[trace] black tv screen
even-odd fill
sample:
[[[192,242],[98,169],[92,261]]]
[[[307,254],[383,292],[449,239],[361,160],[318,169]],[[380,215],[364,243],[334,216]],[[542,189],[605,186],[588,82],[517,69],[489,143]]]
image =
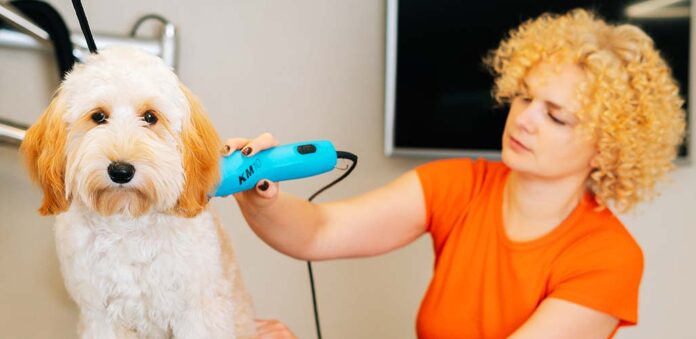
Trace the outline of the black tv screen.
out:
[[[611,23],[627,22],[639,26],[653,38],[657,47],[670,65],[680,86],[682,97],[687,99],[688,87],[690,33],[690,1],[678,1],[667,6],[649,6],[660,1],[605,0],[601,1],[563,0],[538,0],[530,1],[508,0],[469,1],[462,0],[388,0],[387,39],[385,151],[388,155],[463,156],[482,156],[499,159],[502,133],[508,107],[498,107],[492,97],[493,78],[482,62],[485,55],[496,47],[509,31],[528,19],[536,17],[545,12],[562,13],[579,7],[591,10]],[[680,158],[687,158],[688,152],[685,142],[679,149]]]

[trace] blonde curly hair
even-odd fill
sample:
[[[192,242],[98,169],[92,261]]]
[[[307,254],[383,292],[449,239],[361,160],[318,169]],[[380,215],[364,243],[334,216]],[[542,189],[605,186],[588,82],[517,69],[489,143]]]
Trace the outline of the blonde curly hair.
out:
[[[587,10],[577,9],[562,15],[546,14],[526,22],[513,31],[484,61],[496,76],[493,94],[498,103],[507,104],[522,91],[523,79],[531,68],[539,62],[574,62],[584,69],[589,81],[578,91],[583,107],[577,114],[581,126],[596,143],[598,167],[588,177],[588,185],[600,206],[605,207],[611,202],[619,212],[627,212],[640,202],[654,196],[655,182],[673,169],[678,146],[683,139],[685,127],[685,114],[677,83],[672,77],[671,70],[655,48],[652,39],[639,28],[630,24],[610,25]]]

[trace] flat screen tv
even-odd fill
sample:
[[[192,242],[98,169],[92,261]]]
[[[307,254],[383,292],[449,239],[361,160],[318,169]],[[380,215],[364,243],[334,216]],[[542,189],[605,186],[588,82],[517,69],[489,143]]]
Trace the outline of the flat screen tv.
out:
[[[497,107],[491,95],[493,77],[483,64],[483,57],[491,50],[495,49],[508,32],[526,20],[546,12],[563,13],[578,7],[592,10],[611,23],[627,22],[639,26],[653,38],[657,47],[670,65],[680,86],[682,97],[687,98],[688,88],[690,32],[690,1],[660,0],[627,1],[621,0],[584,1],[580,0],[536,0],[532,1],[504,0],[471,1],[465,0],[387,0],[387,15],[385,106],[385,153],[390,156],[395,155],[442,157],[462,156],[500,158],[501,138],[508,107]],[[679,149],[680,161],[688,160],[689,152],[686,141]]]

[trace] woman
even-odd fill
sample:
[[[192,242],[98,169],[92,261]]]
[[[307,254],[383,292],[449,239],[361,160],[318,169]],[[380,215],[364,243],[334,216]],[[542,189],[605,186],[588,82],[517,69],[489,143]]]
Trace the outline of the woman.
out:
[[[654,47],[651,39],[634,25],[612,26],[581,9],[562,15],[544,15],[521,25],[485,60],[496,76],[494,94],[498,102],[511,105],[503,136],[502,163],[484,160],[454,159],[437,161],[418,167],[385,186],[354,198],[323,204],[313,204],[279,191],[277,184],[262,180],[256,189],[235,196],[248,223],[259,237],[282,253],[307,261],[378,255],[401,247],[430,232],[436,256],[434,275],[420,308],[416,328],[420,338],[497,338],[501,337],[528,338],[553,337],[576,338],[605,338],[614,334],[618,327],[637,323],[638,293],[644,262],[639,246],[607,206],[624,213],[652,195],[654,184],[670,170],[685,128],[683,102],[668,67]],[[226,144],[249,155],[278,143],[267,133],[253,140],[233,139]]]

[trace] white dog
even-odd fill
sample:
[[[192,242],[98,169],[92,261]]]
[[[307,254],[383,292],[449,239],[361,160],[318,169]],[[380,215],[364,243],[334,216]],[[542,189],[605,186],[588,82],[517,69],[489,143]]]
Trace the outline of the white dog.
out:
[[[246,338],[255,336],[252,306],[242,281],[229,240],[223,228],[206,208],[209,194],[219,181],[220,140],[197,100],[179,81],[175,74],[158,58],[132,49],[112,48],[89,57],[85,64],[79,65],[67,76],[47,109],[26,135],[22,148],[31,176],[43,188],[44,198],[40,214],[56,214],[55,236],[58,256],[66,287],[80,309],[80,338]]]

